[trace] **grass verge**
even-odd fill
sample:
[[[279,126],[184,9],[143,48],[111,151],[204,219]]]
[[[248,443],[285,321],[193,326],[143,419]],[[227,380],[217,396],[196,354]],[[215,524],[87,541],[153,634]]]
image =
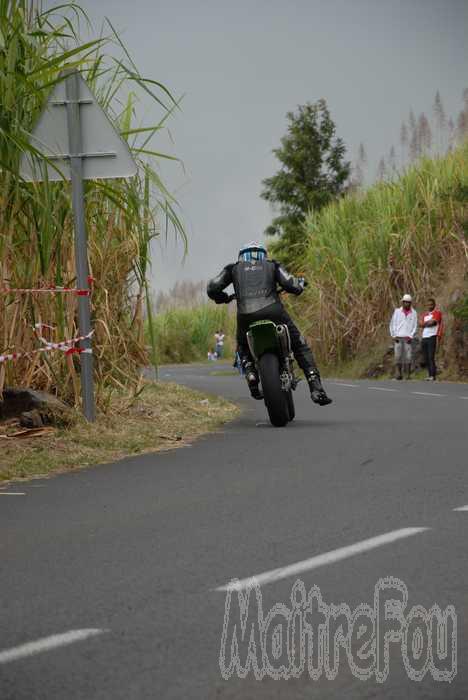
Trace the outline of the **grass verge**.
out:
[[[239,410],[237,406],[219,397],[209,396],[173,383],[147,382],[141,395],[131,403],[120,398],[115,398],[109,415],[99,417],[95,424],[90,425],[80,418],[70,427],[62,429],[51,429],[39,436],[1,439],[0,468],[0,481],[23,479],[49,475],[97,464],[110,462],[129,456],[156,451],[166,450],[185,445],[192,440],[218,428],[238,415]]]

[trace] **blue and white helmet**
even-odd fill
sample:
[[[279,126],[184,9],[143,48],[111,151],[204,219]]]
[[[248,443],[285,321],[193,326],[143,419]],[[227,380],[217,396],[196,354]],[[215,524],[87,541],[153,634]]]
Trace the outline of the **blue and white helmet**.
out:
[[[239,251],[238,260],[247,262],[264,260],[267,256],[267,251],[265,247],[261,244],[257,242],[253,241],[242,247]]]

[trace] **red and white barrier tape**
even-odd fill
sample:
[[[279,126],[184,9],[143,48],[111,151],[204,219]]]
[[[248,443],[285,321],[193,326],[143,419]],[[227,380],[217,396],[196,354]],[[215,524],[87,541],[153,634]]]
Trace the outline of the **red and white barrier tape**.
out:
[[[92,292],[92,287],[94,280],[91,276],[88,279],[89,289],[83,289],[67,287],[60,287],[54,286],[35,288],[27,289],[29,288],[18,288],[0,287],[0,294],[25,294],[48,293],[72,293],[78,296],[90,296]]]
[[[51,342],[40,335],[42,328],[54,329],[54,327],[43,323],[35,323],[34,329],[38,338],[47,348],[63,350],[67,354],[86,352],[90,352],[90,349],[77,348],[73,347],[76,342],[90,338],[93,334],[94,330],[84,336],[80,336],[69,340],[61,341],[57,343]]]
[[[37,337],[45,344],[45,346],[29,352],[24,352],[4,354],[0,355],[0,364],[9,361],[14,361],[26,357],[31,357],[38,354],[55,350],[60,350],[64,351],[66,355],[77,353],[92,353],[92,348],[80,348],[74,347],[75,343],[91,338],[94,332],[94,330],[87,335],[75,337],[75,338],[57,343],[52,343],[48,341],[40,336]],[[36,324],[36,328],[43,327],[47,324]]]

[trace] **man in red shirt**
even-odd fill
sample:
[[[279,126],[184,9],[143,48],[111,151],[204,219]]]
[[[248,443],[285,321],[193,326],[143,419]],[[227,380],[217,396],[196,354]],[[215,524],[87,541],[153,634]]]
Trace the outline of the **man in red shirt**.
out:
[[[435,381],[437,372],[435,361],[435,357],[437,346],[437,342],[442,338],[442,315],[440,310],[436,309],[436,304],[434,298],[428,298],[427,311],[422,314],[420,325],[422,329],[422,342],[421,347],[423,356],[428,373],[427,381]]]

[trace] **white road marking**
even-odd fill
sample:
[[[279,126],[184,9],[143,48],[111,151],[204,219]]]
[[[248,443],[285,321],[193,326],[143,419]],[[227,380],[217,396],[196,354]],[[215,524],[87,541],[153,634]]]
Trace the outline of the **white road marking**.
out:
[[[468,396],[460,396],[459,398],[464,400],[468,400]]]
[[[430,529],[426,527],[409,527],[393,531],[364,540],[351,545],[345,546],[290,565],[265,572],[240,580],[235,579],[228,583],[215,589],[219,591],[241,591],[256,585],[266,584],[292,576],[333,563],[396,541],[411,536],[415,535]]]
[[[368,387],[369,389],[382,391],[391,392],[396,392],[399,390],[395,389],[382,387]]]
[[[27,495],[23,492],[0,492],[0,495],[11,496],[22,496]]]
[[[455,511],[468,511],[468,505],[463,506],[452,509]]]
[[[353,388],[359,388],[359,385],[347,384],[348,383],[328,382],[331,384],[337,386],[341,386]]]
[[[108,632],[108,630],[91,628],[89,629],[73,630],[63,633],[50,636],[9,649],[0,652],[0,664],[8,663],[20,659],[32,656],[37,654],[68,645]]]
[[[437,397],[443,397],[447,395],[442,394],[426,392],[421,392],[413,391],[412,394],[424,396]]]

